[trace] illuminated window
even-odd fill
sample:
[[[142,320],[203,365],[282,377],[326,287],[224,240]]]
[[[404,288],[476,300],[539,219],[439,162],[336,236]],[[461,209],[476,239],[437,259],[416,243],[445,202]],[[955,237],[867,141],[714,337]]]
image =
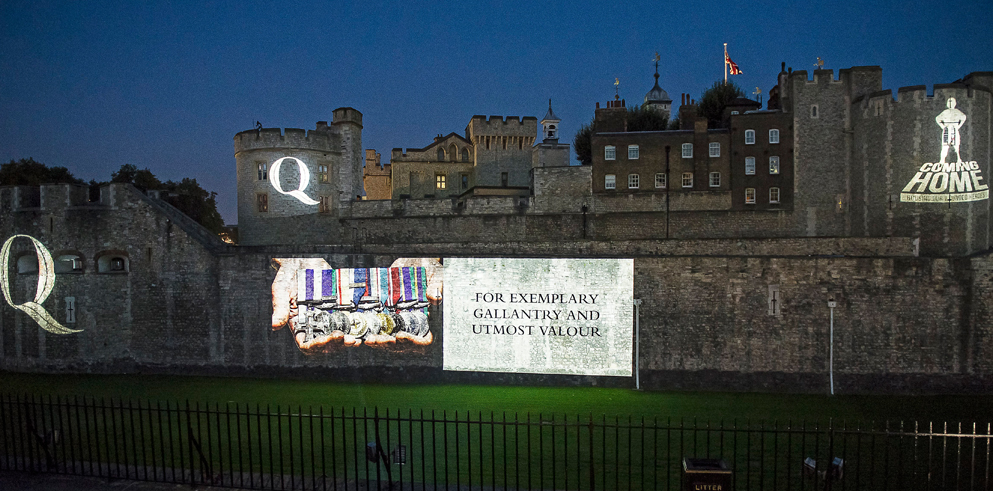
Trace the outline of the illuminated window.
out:
[[[612,174],[607,174],[605,177],[605,189],[615,189],[616,187],[616,176]]]
[[[755,164],[755,157],[746,157],[745,162],[745,175],[755,175],[756,171]]]
[[[776,187],[772,187],[769,191],[769,203],[780,203],[780,188]]]
[[[258,193],[257,196],[257,211],[260,213],[264,213],[268,212],[268,197],[267,193]]]
[[[437,151],[437,160],[440,161],[444,161],[445,159],[445,153],[444,149],[440,148]]]
[[[814,104],[816,105],[811,105],[810,112],[811,119],[812,118],[818,118],[819,116],[818,105]]]
[[[778,156],[770,156],[769,161],[769,174],[780,174],[780,160]]]
[[[629,174],[628,179],[628,189],[638,189],[640,186],[640,178],[639,174]]]
[[[436,177],[436,189],[438,190],[442,190],[446,189],[446,176],[443,174],[437,174]]]
[[[746,188],[745,191],[745,204],[755,204],[755,188]]]
[[[324,183],[330,182],[329,181],[328,165],[318,165],[318,176],[319,182]]]
[[[779,131],[778,129],[770,129],[769,132],[769,143],[772,144],[777,144],[780,142]]]
[[[629,145],[628,148],[628,159],[633,160],[639,159],[639,146],[637,145]]]
[[[720,172],[711,172],[709,175],[709,187],[719,187],[721,184],[721,176]]]
[[[257,162],[258,180],[267,180],[267,164],[263,162]]]
[[[604,154],[605,156],[605,160],[615,160],[616,158],[616,150],[614,146],[607,145],[609,146],[605,146],[605,150]]]
[[[749,129],[745,131],[745,144],[748,145],[755,144],[755,131],[750,129]]]
[[[663,173],[655,173],[655,188],[667,188],[667,174]]]
[[[681,147],[681,154],[682,158],[693,158],[693,143],[683,143]]]
[[[693,188],[693,173],[689,172],[684,172],[682,175],[682,188]]]
[[[720,157],[720,143],[718,142],[711,142],[709,145],[709,157]]]
[[[327,213],[331,211],[331,207],[330,196],[319,196],[319,213]]]
[[[463,148],[461,152],[461,158],[462,162],[468,162],[469,160],[469,154],[468,149],[464,148]]]

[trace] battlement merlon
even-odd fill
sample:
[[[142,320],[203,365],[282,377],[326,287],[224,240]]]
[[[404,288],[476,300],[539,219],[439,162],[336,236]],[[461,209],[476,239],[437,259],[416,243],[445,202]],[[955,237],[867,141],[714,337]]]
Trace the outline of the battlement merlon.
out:
[[[234,143],[235,155],[247,150],[274,148],[295,149],[305,149],[319,151],[327,153],[340,153],[340,144],[341,136],[325,123],[322,128],[321,122],[319,122],[316,129],[308,131],[296,128],[266,128],[242,131],[234,135]]]
[[[934,84],[933,89],[933,94],[929,94],[926,85],[919,85],[900,87],[897,91],[896,98],[893,98],[891,89],[877,91],[852,99],[852,105],[859,104],[867,105],[880,100],[896,104],[903,102],[928,100],[935,98],[935,94],[939,93],[943,94],[939,98],[953,96],[960,99],[974,99],[978,93],[982,94],[993,95],[993,91],[986,87],[977,85],[969,85],[959,82],[945,84]]]
[[[482,115],[474,115],[468,124],[465,132],[467,140],[471,140],[475,136],[524,136],[533,137],[538,134],[538,119],[533,116],[517,117],[519,116],[510,116],[504,117],[495,115],[487,117]]]
[[[361,112],[351,107],[341,107],[333,110],[333,114],[332,125],[340,125],[349,124],[354,125],[361,129],[363,128],[363,116]]]
[[[127,183],[105,183],[99,186],[98,199],[90,200],[91,193],[90,186],[85,184],[75,184],[59,183],[55,184],[0,186],[0,209],[18,210],[34,210],[49,213],[60,213],[66,209],[83,207],[97,209],[113,209],[117,203],[116,197],[121,195],[131,185]]]

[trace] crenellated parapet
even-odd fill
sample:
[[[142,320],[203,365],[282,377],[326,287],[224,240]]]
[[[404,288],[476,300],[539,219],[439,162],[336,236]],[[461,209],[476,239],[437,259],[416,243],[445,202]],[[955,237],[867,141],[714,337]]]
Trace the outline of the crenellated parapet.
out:
[[[317,128],[313,130],[306,130],[294,128],[264,128],[260,130],[249,130],[238,133],[234,138],[235,154],[248,150],[281,148],[292,149],[307,149],[325,152],[340,152],[336,144],[341,139],[337,132],[332,132],[331,127],[326,124],[318,123]]]
[[[523,117],[513,116],[492,116],[474,115],[467,126],[466,131],[466,135],[470,140],[474,140],[474,137],[485,136],[504,136],[527,137],[536,137],[538,129],[538,121],[536,117],[528,116]]]

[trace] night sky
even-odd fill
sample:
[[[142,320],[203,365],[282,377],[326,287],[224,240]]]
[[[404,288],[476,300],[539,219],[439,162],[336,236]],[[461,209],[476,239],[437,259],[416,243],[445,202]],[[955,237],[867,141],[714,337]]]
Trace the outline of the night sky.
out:
[[[385,164],[393,147],[426,147],[436,134],[462,133],[472,114],[543,117],[550,97],[567,141],[593,114],[595,103],[613,99],[615,77],[620,79],[620,95],[630,103],[640,103],[652,84],[654,53],[660,52],[660,82],[678,107],[681,92],[698,96],[723,74],[723,42],[744,74],[730,78],[750,94],[759,85],[765,97],[784,61],[795,70],[810,70],[819,56],[831,70],[861,65],[881,65],[885,88],[952,82],[973,71],[993,70],[993,9],[983,1],[895,2],[866,1],[729,3],[712,1],[566,2],[310,2],[287,5],[282,2],[55,2],[0,1],[0,161],[30,157],[47,164],[68,167],[78,178],[105,180],[125,162],[150,169],[163,180],[195,177],[204,187],[219,194],[219,209],[228,223],[236,222],[233,135],[261,121],[264,126],[313,129],[316,121],[331,119],[334,107],[351,106],[364,113],[363,147],[381,151]]]

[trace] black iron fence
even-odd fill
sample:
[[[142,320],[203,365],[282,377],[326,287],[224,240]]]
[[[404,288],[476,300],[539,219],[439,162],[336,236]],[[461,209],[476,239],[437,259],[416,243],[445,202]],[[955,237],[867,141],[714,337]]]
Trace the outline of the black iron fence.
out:
[[[0,395],[0,469],[258,489],[548,489],[571,490],[648,489],[683,490],[682,458],[722,458],[731,470],[734,490],[872,489],[991,490],[991,427],[990,423],[834,422],[824,425],[793,421],[709,421],[530,414],[295,407],[117,401],[72,398]]]

